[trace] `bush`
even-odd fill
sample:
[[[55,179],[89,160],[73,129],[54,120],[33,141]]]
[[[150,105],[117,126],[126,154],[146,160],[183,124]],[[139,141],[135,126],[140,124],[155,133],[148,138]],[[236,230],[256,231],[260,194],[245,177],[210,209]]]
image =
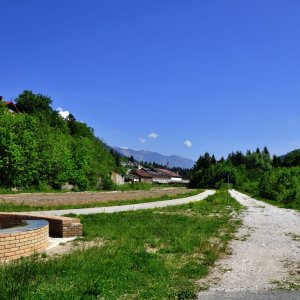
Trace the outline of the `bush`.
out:
[[[123,191],[138,190],[149,190],[154,187],[153,186],[152,184],[140,182],[135,182],[137,183],[125,183],[124,185],[120,185],[116,186],[116,189],[119,190]]]
[[[259,194],[263,197],[287,204],[293,202],[300,200],[300,168],[277,168],[267,172],[263,175],[259,184]]]
[[[100,184],[99,189],[104,190],[111,191],[109,190],[114,190],[116,189],[116,185],[113,182],[109,176],[104,176],[106,177],[103,177]]]

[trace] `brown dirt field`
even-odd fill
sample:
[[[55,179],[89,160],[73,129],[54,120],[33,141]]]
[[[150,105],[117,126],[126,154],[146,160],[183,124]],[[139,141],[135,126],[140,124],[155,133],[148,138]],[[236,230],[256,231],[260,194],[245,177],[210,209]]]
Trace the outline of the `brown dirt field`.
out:
[[[169,188],[154,188],[148,191],[123,191],[101,192],[77,192],[55,193],[30,193],[10,194],[6,194],[0,195],[0,202],[8,202],[17,204],[21,204],[33,206],[46,206],[69,205],[74,205],[91,203],[116,201],[137,200],[148,198],[158,198],[165,195],[173,196],[179,194],[195,191],[192,189],[173,187]]]

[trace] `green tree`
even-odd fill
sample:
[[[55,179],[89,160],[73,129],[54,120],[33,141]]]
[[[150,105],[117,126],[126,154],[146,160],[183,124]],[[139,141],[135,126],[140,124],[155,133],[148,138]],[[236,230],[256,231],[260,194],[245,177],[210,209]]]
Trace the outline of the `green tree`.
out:
[[[276,168],[279,167],[281,167],[283,165],[282,162],[281,158],[275,155],[273,155],[272,162],[272,166]]]
[[[16,114],[0,113],[0,186],[8,188],[15,187],[23,189],[29,188],[42,189],[50,187],[59,188],[62,184],[69,182],[75,185],[80,189],[95,188],[99,179],[109,177],[111,172],[118,169],[116,165],[117,162],[107,149],[106,145],[99,139],[94,136],[92,128],[83,123],[78,122],[71,116],[65,121],[56,111],[51,110],[51,98],[38,94],[34,94],[30,91],[24,91],[16,100],[23,113]]]
[[[236,151],[238,152],[233,152],[228,156],[228,160],[232,165],[237,167],[242,165],[245,164],[245,158],[244,154],[240,151]]]
[[[40,94],[35,94],[31,91],[30,90],[26,90],[15,99],[17,108],[22,112],[30,114],[42,113],[46,113],[49,114],[53,111],[51,106],[52,102],[51,98],[47,96]]]
[[[262,153],[266,155],[270,155],[268,148],[265,146]]]
[[[285,156],[283,160],[283,165],[287,167],[289,167],[300,166],[300,149],[298,149],[291,152],[286,155]]]

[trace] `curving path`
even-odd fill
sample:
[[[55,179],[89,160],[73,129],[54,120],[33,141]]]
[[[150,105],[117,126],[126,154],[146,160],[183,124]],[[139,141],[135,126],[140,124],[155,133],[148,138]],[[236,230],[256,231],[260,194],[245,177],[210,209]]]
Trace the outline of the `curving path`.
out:
[[[170,200],[142,203],[126,205],[119,206],[99,207],[93,208],[71,209],[59,210],[39,211],[25,212],[21,214],[35,214],[53,216],[60,216],[70,214],[82,215],[104,213],[113,213],[138,210],[160,208],[170,206],[175,206],[203,200],[209,196],[215,194],[215,190],[207,190],[197,195],[184,198]]]
[[[232,241],[230,245],[233,254],[221,260],[217,263],[210,276],[207,283],[211,286],[209,291],[199,293],[199,299],[203,300],[218,299],[300,299],[300,291],[278,291],[275,282],[288,284],[283,287],[288,289],[290,282],[300,286],[300,214],[296,211],[276,207],[250,197],[234,190],[230,190],[230,195],[247,208],[243,215],[243,224],[237,235],[237,239]]]

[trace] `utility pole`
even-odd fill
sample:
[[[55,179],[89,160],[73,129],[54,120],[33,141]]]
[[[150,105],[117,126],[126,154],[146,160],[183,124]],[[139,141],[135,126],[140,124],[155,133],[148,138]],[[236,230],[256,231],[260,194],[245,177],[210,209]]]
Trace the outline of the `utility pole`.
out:
[[[230,178],[228,173],[227,178],[227,203],[229,203],[229,182]]]

